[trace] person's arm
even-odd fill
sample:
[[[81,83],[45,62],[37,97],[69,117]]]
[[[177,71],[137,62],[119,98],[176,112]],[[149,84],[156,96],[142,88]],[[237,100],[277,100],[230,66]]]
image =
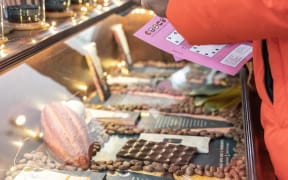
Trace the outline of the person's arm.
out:
[[[185,39],[194,44],[219,43],[225,43],[229,42],[253,40],[275,37],[288,38],[288,0],[169,0],[166,12],[169,21],[173,24],[177,31],[185,37]]]

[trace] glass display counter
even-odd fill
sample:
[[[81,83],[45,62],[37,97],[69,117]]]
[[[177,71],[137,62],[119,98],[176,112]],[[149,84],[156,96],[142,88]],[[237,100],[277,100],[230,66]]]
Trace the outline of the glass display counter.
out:
[[[89,179],[93,180],[110,179],[177,179],[181,180],[194,179],[261,179],[264,170],[273,180],[273,174],[268,163],[262,164],[257,161],[264,158],[257,150],[257,142],[264,137],[254,132],[255,127],[251,125],[252,119],[258,119],[252,114],[246,79],[247,72],[243,71],[234,77],[194,64],[186,62],[175,63],[172,56],[150,46],[133,37],[133,33],[154,15],[149,11],[134,7],[130,1],[110,0],[107,6],[96,6],[89,12],[80,12],[74,16],[63,19],[46,19],[50,26],[48,29],[24,31],[15,31],[7,35],[9,40],[1,50],[0,70],[1,115],[0,140],[1,144],[0,163],[0,178],[5,180],[16,179],[53,179]]]

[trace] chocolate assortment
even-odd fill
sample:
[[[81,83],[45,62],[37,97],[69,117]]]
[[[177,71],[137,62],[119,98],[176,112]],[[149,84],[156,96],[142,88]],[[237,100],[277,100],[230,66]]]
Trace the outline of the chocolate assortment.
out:
[[[8,171],[6,177],[10,178],[14,178],[16,173],[27,166],[37,170],[38,167],[47,169],[75,171],[91,172],[92,174],[98,172],[109,173],[110,172],[114,174],[135,171],[139,173],[147,172],[156,174],[162,178],[168,176],[172,178],[179,176],[190,176],[197,175],[209,177],[232,179],[246,179],[245,148],[245,140],[243,130],[241,111],[237,108],[224,111],[218,110],[209,111],[202,106],[196,106],[194,97],[186,97],[179,103],[168,106],[145,104],[133,104],[133,100],[130,104],[117,105],[111,106],[99,105],[100,109],[138,111],[145,111],[153,109],[166,115],[173,115],[179,113],[197,115],[206,115],[208,118],[212,116],[220,116],[231,122],[229,131],[218,132],[207,129],[196,129],[187,125],[176,128],[172,126],[163,127],[153,126],[153,128],[149,128],[145,126],[129,125],[123,125],[112,123],[94,121],[89,127],[89,132],[93,130],[94,134],[90,139],[94,142],[89,146],[88,153],[90,162],[88,168],[79,166],[77,167],[66,164],[61,164],[55,161],[50,160],[46,153],[42,153],[41,163],[38,159],[39,152],[34,154],[38,157],[36,159],[32,153],[31,158],[28,153],[18,162],[17,171]],[[231,146],[233,150],[229,164],[219,165],[210,163],[196,161],[197,151],[195,147],[172,144],[164,142],[154,142],[141,139],[129,139],[116,155],[116,159],[99,161],[93,160],[105,145],[106,141],[113,136],[133,138],[137,137],[142,133],[151,133],[177,135],[202,136],[209,137],[213,140],[218,140],[222,138],[228,138],[236,142],[236,146]],[[153,88],[149,86],[136,87],[122,86],[114,86],[116,91],[123,91],[123,93],[134,91],[155,92]],[[164,93],[176,96],[182,95],[165,92],[159,89],[158,93]],[[157,116],[157,123],[161,117]],[[178,124],[181,122],[176,118]],[[202,165],[196,164],[192,163],[199,163]]]
[[[40,20],[41,13],[40,12],[40,7],[39,5],[35,5],[29,4],[31,5],[25,4],[23,5],[19,5],[7,6],[7,10],[8,20],[9,22],[18,23],[28,23],[39,22]]]
[[[141,160],[152,161],[163,163],[182,165],[189,164],[197,150],[195,147],[191,147],[182,145],[179,145],[162,142],[156,142],[148,141],[141,139],[137,140],[135,139],[131,139],[125,144],[117,154],[117,158],[118,157]]]
[[[45,9],[46,11],[57,12],[61,12],[65,11],[69,8],[70,4],[70,1],[68,0],[45,0]]]

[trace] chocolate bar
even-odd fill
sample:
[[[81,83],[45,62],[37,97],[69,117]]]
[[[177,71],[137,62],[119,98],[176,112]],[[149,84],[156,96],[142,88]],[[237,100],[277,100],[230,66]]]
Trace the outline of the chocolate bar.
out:
[[[118,157],[148,161],[153,161],[162,163],[182,165],[189,164],[192,159],[197,151],[198,150],[194,147],[190,147],[190,146],[171,144],[166,142],[154,142],[141,139],[137,140],[138,139],[131,139],[123,146],[117,154],[117,158]]]

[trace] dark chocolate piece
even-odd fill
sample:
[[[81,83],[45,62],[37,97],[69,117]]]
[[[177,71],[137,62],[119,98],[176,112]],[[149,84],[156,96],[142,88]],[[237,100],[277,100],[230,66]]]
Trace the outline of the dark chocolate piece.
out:
[[[144,160],[154,162],[173,164],[182,165],[189,164],[197,150],[196,148],[182,145],[171,144],[163,142],[158,143],[156,142],[147,141],[142,139],[137,140],[137,142],[134,138],[133,140],[129,140],[121,149],[117,154],[117,157],[128,158],[139,160]]]

